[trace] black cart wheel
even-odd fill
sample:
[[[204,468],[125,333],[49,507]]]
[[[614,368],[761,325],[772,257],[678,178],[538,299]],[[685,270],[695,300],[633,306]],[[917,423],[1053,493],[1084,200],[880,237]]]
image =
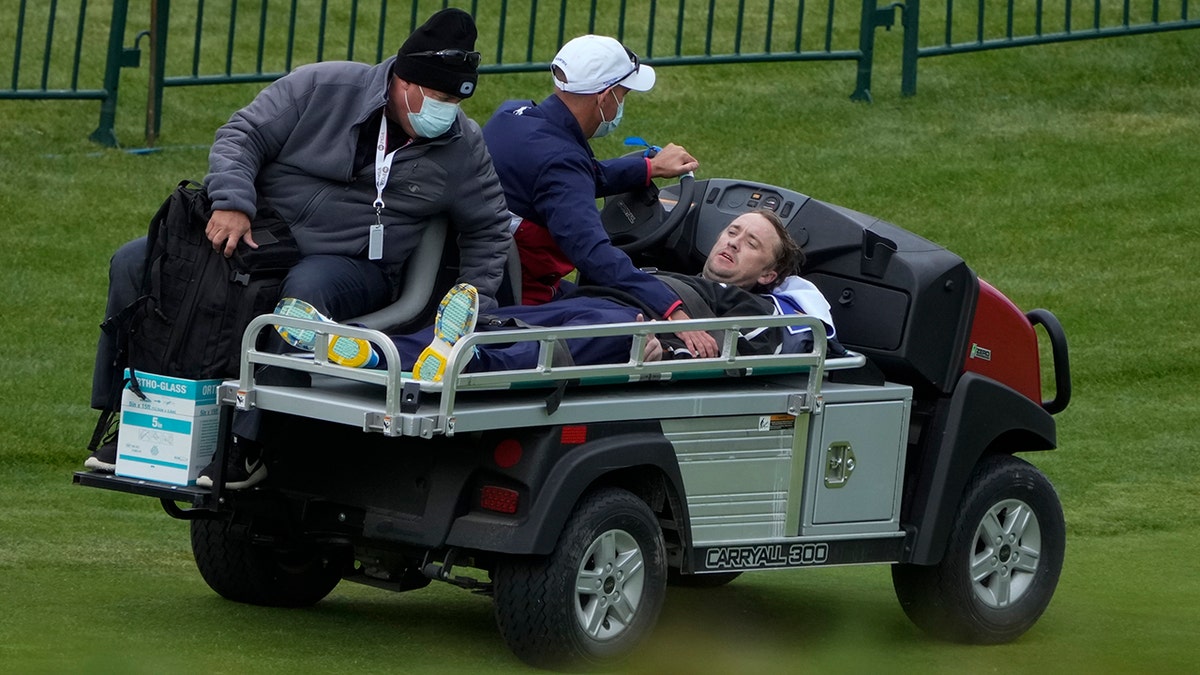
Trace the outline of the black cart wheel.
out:
[[[548,556],[506,558],[497,565],[495,576],[495,613],[500,631],[515,654],[530,665],[547,668],[608,666],[621,660],[651,631],[660,613],[666,590],[666,557],[662,534],[654,514],[643,501],[623,489],[605,488],[584,496],[569,518],[554,551]]]
[[[291,607],[310,606],[329,594],[352,564],[352,554],[348,548],[282,547],[257,543],[230,535],[225,520],[191,520],[191,539],[194,558],[201,575],[211,588],[226,599],[256,605]]]
[[[1004,455],[986,458],[977,467],[965,491],[943,560],[935,566],[900,564],[892,566],[893,587],[905,612],[917,626],[936,637],[961,642],[992,644],[1012,641],[1030,628],[1047,608],[1059,579],[1065,552],[1065,524],[1060,503],[1051,483],[1035,467],[1015,457]]]

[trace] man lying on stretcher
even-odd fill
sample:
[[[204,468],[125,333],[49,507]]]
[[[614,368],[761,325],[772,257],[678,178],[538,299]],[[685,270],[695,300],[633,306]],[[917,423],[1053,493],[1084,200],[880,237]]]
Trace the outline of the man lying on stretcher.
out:
[[[798,276],[804,260],[803,253],[773,211],[758,210],[741,215],[726,226],[713,247],[699,276],[657,271],[661,278],[678,292],[690,317],[699,318],[796,314],[806,314],[820,319],[825,325],[833,353],[840,353],[826,300],[812,284]],[[553,327],[606,324],[659,319],[633,297],[607,288],[584,285],[561,299],[541,305],[502,307],[480,318],[475,288],[460,283],[442,299],[434,326],[414,334],[391,336],[404,364],[412,363],[413,378],[432,381],[441,379],[450,350],[459,339],[474,330],[508,330],[524,327]],[[765,354],[811,350],[811,331],[806,328],[775,327],[743,329],[737,344],[738,354]],[[530,341],[507,344],[481,345],[465,368],[467,372],[530,369],[537,365],[538,343]],[[580,365],[626,362],[631,345],[631,336],[581,337],[565,340],[573,363]],[[717,356],[720,350],[715,338],[709,335],[691,350],[669,333],[647,343],[647,360]],[[380,367],[380,358],[365,340],[330,336],[328,361],[349,367]],[[284,298],[274,311],[283,316],[332,322],[301,299]],[[287,343],[306,351],[314,350],[315,332],[281,325],[275,326]]]

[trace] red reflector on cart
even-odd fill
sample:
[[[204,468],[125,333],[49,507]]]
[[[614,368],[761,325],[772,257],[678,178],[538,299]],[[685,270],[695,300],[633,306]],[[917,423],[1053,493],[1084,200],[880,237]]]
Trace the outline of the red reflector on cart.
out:
[[[484,509],[500,513],[511,514],[516,513],[519,502],[519,494],[514,490],[501,487],[484,485],[480,491],[480,506]]]
[[[587,438],[587,427],[583,425],[562,426],[561,437],[560,442],[565,445],[578,445],[586,442]]]
[[[507,439],[498,443],[494,450],[494,461],[497,466],[501,468],[510,468],[516,465],[520,460],[524,450],[518,441],[511,439]]]

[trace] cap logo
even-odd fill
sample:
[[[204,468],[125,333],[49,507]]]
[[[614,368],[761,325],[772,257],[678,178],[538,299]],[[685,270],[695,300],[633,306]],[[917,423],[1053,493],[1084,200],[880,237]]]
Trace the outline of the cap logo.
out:
[[[463,97],[467,97],[471,95],[475,88],[475,82],[465,81],[460,85],[458,94]]]

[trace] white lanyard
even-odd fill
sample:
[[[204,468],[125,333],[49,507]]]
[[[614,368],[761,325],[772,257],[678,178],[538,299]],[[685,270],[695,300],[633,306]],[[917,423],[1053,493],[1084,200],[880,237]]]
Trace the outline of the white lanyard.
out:
[[[383,191],[387,184],[394,157],[398,151],[412,142],[411,138],[402,146],[385,155],[387,144],[387,121],[385,112],[381,116],[375,159],[375,183],[377,191],[377,195],[373,204],[376,214],[376,222],[370,229],[368,258],[372,260],[382,259],[383,249],[383,238],[384,228],[381,218],[381,214],[385,204],[383,200]]]

